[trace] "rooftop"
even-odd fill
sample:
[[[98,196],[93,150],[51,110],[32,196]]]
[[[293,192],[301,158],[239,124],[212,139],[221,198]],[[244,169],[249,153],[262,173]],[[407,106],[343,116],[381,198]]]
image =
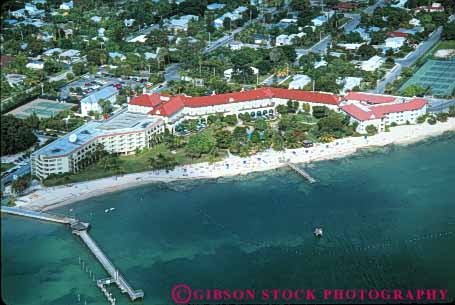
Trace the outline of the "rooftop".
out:
[[[106,121],[91,121],[71,132],[33,153],[34,156],[43,155],[47,157],[55,157],[67,155],[76,149],[94,140],[98,137],[113,134],[136,132],[141,131],[151,124],[157,123],[162,120],[150,116],[146,114],[131,113],[125,110],[118,113]]]
[[[399,112],[416,110],[420,109],[426,105],[427,101],[422,98],[414,98],[409,101],[396,103],[376,105],[370,106],[359,103],[351,103],[340,108],[353,117],[361,121],[383,118],[386,114]]]
[[[137,97],[131,100],[129,104],[155,108],[149,113],[164,116],[169,116],[186,107],[196,108],[197,107],[203,107],[226,104],[270,98],[277,98],[297,100],[333,105],[339,105],[339,97],[330,93],[314,92],[299,90],[294,90],[278,88],[265,87],[253,90],[221,94],[216,95],[193,97],[181,95],[177,96],[167,96],[163,99],[159,94],[143,95]]]
[[[114,87],[112,86],[108,86],[96,91],[85,97],[81,100],[81,103],[96,103],[102,99],[106,99],[117,93],[118,90]]]

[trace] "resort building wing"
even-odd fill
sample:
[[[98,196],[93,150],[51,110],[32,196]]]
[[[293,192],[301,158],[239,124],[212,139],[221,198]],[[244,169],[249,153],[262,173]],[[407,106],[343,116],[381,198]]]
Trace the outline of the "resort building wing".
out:
[[[336,111],[341,111],[350,116],[352,122],[358,122],[357,132],[365,134],[367,125],[374,125],[378,131],[384,131],[386,126],[394,123],[398,124],[415,123],[417,118],[426,113],[426,100],[421,98],[407,98],[366,93],[350,92],[343,97],[329,93],[266,87],[254,90],[195,97],[184,95],[173,96],[166,94],[144,94],[134,97],[129,101],[127,109],[122,109],[105,121],[91,121],[70,133],[33,153],[31,157],[32,174],[40,178],[45,178],[51,174],[60,174],[68,172],[76,172],[80,170],[80,162],[95,152],[100,143],[107,152],[121,154],[133,154],[139,149],[150,147],[154,134],[163,133],[166,129],[171,133],[175,131],[175,127],[185,120],[190,119],[206,120],[209,115],[218,114],[239,116],[247,113],[253,118],[275,116],[278,105],[287,105],[288,101],[296,101],[301,111],[306,103],[310,110],[315,106],[325,106]]]
[[[413,124],[417,122],[417,118],[425,114],[427,107],[427,101],[422,98],[408,98],[393,96],[380,95],[365,93],[350,92],[346,95],[339,108],[351,117],[351,122],[358,122],[357,132],[362,133],[366,133],[366,127],[370,125],[374,126],[380,132],[385,131],[386,126],[394,124],[404,124],[409,123]]]

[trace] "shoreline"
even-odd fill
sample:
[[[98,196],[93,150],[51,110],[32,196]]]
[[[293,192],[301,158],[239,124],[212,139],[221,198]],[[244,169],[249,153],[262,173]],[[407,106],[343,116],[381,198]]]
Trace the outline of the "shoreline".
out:
[[[438,122],[435,126],[427,123],[415,125],[402,125],[391,128],[390,132],[385,132],[367,137],[350,137],[336,140],[330,143],[319,143],[310,148],[287,149],[283,151],[276,151],[270,150],[246,157],[231,156],[221,161],[210,164],[206,162],[179,166],[167,173],[163,171],[150,171],[114,176],[93,180],[53,187],[45,187],[41,186],[29,194],[17,198],[16,203],[17,207],[35,210],[45,211],[102,195],[144,185],[160,182],[166,183],[177,181],[195,179],[213,179],[243,175],[251,173],[271,170],[287,166],[285,162],[298,163],[308,163],[319,161],[337,159],[345,157],[355,153],[360,149],[386,146],[392,144],[405,145],[414,143],[432,137],[439,136],[446,132],[455,131],[455,118],[449,118],[447,122]]]

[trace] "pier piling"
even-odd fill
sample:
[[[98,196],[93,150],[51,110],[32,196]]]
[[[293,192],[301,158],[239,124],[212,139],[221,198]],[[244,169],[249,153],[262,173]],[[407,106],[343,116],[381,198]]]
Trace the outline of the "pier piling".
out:
[[[90,225],[89,223],[82,222],[78,219],[47,213],[38,212],[14,207],[7,207],[1,206],[1,213],[9,214],[19,216],[27,217],[35,219],[58,223],[70,225],[73,234],[78,235],[88,248],[98,260],[110,276],[112,277],[113,281],[109,281],[109,283],[113,282],[117,284],[122,293],[127,293],[132,301],[144,297],[144,292],[141,290],[134,290],[113,264],[90,236],[88,232]],[[82,264],[82,269],[88,273],[89,271],[88,267],[83,260],[79,257],[79,263]],[[108,298],[111,304],[115,304],[115,299],[110,299]],[[90,277],[92,273],[90,270]],[[102,286],[104,287],[105,282]]]

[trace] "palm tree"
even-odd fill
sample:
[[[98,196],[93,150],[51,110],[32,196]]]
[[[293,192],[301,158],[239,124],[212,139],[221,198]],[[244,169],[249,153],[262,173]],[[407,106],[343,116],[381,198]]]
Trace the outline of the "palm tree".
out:
[[[164,154],[160,152],[157,156],[154,156],[149,159],[150,165],[153,169],[161,170],[160,169],[170,170],[174,169],[177,164],[177,161],[176,161],[174,156],[167,156]]]

